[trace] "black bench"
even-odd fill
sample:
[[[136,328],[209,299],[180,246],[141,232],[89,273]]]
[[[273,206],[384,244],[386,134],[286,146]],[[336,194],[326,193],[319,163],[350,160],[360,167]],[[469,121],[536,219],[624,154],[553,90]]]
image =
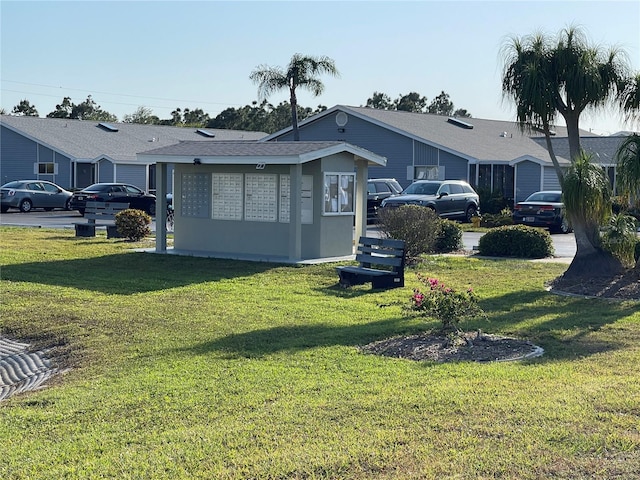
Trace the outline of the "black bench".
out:
[[[86,223],[74,223],[77,237],[95,237],[96,222],[106,222],[107,238],[119,238],[120,236],[115,225],[115,215],[120,212],[129,208],[129,203],[113,202],[87,202],[85,207],[84,218],[89,221]]]
[[[340,285],[346,287],[371,282],[374,289],[386,289],[404,286],[405,244],[403,240],[377,238],[360,237],[356,259],[360,264],[356,266],[345,266],[337,267]]]

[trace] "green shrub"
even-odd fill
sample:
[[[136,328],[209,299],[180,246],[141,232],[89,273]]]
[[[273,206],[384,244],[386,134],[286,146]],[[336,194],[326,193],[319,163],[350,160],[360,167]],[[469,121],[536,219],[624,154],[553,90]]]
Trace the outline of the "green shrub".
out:
[[[481,211],[485,214],[498,214],[504,209],[509,207],[509,205],[513,205],[513,201],[506,198],[504,196],[501,192],[493,192],[489,189],[485,188],[476,189],[480,200]]]
[[[436,237],[434,251],[440,253],[446,253],[462,249],[463,245],[462,236],[462,229],[457,222],[449,220],[440,220],[440,227]]]
[[[637,239],[636,241],[634,254],[634,258],[637,263],[640,258],[640,239]]]
[[[116,214],[115,219],[115,223],[118,233],[125,238],[131,241],[139,241],[151,233],[150,225],[152,220],[150,216],[145,211],[134,209],[126,209]]]
[[[499,213],[495,214],[489,214],[491,213],[483,214],[482,216],[480,225],[483,227],[492,228],[508,225],[512,225],[513,223],[512,211],[508,207],[504,207]]]
[[[554,251],[550,234],[545,230],[523,225],[511,225],[496,228],[488,232],[479,239],[479,254],[487,256],[497,256],[527,258],[545,258],[553,255]]]
[[[400,239],[405,241],[406,254],[407,258],[414,258],[423,253],[431,252],[435,251],[436,240],[439,232],[441,220],[433,209],[415,205],[404,205],[397,208],[388,208],[380,209],[379,214],[379,228],[384,235],[389,238]]]
[[[634,256],[637,246],[637,223],[634,217],[623,214],[615,214],[611,216],[607,225],[603,227],[601,240],[603,248],[620,260],[625,266],[630,267],[635,263]]]

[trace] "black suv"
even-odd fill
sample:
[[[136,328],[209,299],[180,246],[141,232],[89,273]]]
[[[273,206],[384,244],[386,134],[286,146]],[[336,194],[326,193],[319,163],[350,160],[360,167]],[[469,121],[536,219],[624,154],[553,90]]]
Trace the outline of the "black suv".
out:
[[[368,192],[367,199],[367,223],[373,223],[377,221],[377,213],[382,201],[392,196],[400,194],[402,192],[402,188],[395,178],[380,178],[376,179],[369,179],[367,183],[367,188]]]
[[[410,204],[423,206],[433,209],[440,216],[444,218],[460,218],[468,222],[480,210],[479,196],[468,183],[456,180],[433,181],[429,180],[419,180],[410,185],[399,195],[387,199],[382,202],[381,208],[394,207]]]

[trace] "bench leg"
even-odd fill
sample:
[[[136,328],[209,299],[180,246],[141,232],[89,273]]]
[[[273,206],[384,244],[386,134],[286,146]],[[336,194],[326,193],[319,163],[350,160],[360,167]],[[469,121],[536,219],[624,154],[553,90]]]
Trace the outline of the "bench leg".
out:
[[[115,225],[107,225],[107,237],[108,239],[115,238],[122,238]]]
[[[75,227],[76,237],[94,237],[96,236],[95,229],[95,225],[89,224],[75,224]]]

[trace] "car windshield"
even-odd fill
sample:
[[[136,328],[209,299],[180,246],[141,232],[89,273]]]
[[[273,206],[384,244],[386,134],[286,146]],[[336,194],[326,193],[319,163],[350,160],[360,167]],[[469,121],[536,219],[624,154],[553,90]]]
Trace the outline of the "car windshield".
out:
[[[437,192],[441,184],[440,183],[426,182],[424,183],[418,182],[412,184],[404,190],[403,194],[429,195],[436,195]]]
[[[529,196],[526,201],[535,202],[561,203],[561,193],[545,192],[538,192]]]

